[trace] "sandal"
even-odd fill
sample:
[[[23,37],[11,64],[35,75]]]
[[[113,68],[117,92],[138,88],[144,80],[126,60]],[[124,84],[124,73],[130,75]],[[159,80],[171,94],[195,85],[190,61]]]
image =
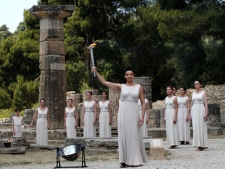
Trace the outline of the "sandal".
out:
[[[203,149],[203,147],[198,147],[196,151],[202,151]]]
[[[134,165],[127,165],[127,167],[134,167]]]
[[[180,143],[181,145],[185,145],[183,144],[186,142],[182,141]]]
[[[120,168],[126,168],[128,166],[124,163],[121,163]]]
[[[169,147],[169,149],[173,149],[177,147],[177,145],[173,145]]]

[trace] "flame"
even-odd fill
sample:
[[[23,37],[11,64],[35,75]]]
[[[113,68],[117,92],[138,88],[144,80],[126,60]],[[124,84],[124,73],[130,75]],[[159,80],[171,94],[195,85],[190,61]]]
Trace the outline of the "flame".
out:
[[[10,139],[6,142],[12,142],[12,140]]]
[[[95,43],[93,43],[89,46],[96,46],[98,44]]]

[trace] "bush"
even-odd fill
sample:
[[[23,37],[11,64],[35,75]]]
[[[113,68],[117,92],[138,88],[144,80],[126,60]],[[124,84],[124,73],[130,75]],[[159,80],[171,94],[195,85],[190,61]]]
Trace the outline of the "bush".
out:
[[[10,107],[11,107],[12,102],[12,98],[11,100],[10,95],[5,89],[1,88],[0,89],[0,94],[1,92],[0,97],[0,109],[4,109]]]
[[[10,115],[14,113],[14,111],[11,107],[10,109],[1,109],[0,112],[0,118],[10,118]]]
[[[17,76],[17,83],[15,83],[11,84],[10,90],[14,91],[13,92],[13,94],[12,107],[16,108],[17,107],[21,109],[31,108],[38,100],[38,88],[39,86],[38,82],[30,81],[25,81],[23,77],[21,76]]]

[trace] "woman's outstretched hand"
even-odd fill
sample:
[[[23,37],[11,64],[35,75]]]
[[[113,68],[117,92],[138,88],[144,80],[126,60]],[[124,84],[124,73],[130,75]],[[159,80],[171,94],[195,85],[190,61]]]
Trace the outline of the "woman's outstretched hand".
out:
[[[94,74],[95,71],[96,74],[97,69],[94,65],[93,67],[92,65],[91,70]]]

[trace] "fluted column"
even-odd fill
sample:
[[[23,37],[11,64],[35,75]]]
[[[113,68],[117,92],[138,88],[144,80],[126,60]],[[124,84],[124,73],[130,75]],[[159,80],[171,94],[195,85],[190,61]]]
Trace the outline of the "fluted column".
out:
[[[63,128],[64,109],[66,106],[66,74],[65,57],[64,34],[64,18],[71,16],[76,6],[70,5],[61,5],[57,6],[51,5],[35,5],[30,9],[30,13],[36,17],[40,18],[40,53],[39,66],[41,73],[40,78],[39,95],[39,99],[43,98],[46,99],[46,103],[50,113],[51,129]]]

